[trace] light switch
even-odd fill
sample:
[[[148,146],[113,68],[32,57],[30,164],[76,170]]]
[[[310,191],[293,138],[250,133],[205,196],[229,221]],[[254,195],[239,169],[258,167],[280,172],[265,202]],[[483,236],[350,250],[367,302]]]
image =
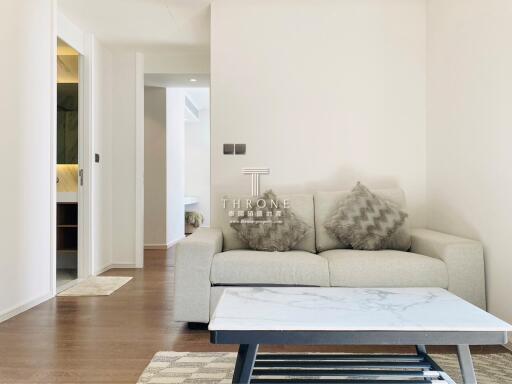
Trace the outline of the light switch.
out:
[[[246,153],[246,144],[235,144],[235,154],[238,155],[245,155]]]
[[[235,145],[233,144],[223,144],[223,154],[226,155],[233,155],[234,153],[234,149]]]

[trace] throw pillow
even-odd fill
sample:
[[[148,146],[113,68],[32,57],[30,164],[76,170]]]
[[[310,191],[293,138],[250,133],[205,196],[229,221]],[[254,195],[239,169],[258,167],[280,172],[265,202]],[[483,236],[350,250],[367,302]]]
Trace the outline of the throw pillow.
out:
[[[231,227],[236,231],[239,238],[251,249],[263,251],[286,251],[290,250],[305,237],[309,229],[308,225],[293,212],[291,207],[285,207],[283,201],[279,200],[275,194],[270,189],[254,202],[252,207],[244,211],[244,215],[234,220],[230,223]]]
[[[397,242],[392,240],[392,236],[397,233],[404,223],[408,215],[393,203],[374,194],[359,182],[353,189],[347,197],[342,200],[336,210],[327,220],[324,225],[328,232],[342,243],[349,244],[352,248],[362,250],[373,250],[388,249]]]

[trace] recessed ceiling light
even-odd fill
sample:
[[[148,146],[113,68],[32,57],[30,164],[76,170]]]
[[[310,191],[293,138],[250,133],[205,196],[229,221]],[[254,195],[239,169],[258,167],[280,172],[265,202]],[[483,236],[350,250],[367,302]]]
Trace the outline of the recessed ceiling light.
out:
[[[197,82],[197,79],[195,78],[190,78],[189,81],[192,82]]]

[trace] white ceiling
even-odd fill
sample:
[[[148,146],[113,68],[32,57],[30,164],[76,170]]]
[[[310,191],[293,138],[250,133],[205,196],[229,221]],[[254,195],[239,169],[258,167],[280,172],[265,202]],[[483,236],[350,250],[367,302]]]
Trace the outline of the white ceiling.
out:
[[[73,22],[79,27],[85,31],[94,33],[98,39],[107,44],[136,48],[144,52],[156,52],[163,53],[167,51],[202,52],[208,51],[210,36],[210,0],[58,0],[59,9]]]

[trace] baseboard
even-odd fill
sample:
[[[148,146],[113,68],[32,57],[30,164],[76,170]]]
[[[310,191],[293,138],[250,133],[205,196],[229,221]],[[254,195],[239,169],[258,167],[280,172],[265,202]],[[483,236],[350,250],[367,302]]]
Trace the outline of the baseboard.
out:
[[[168,248],[167,244],[145,244],[144,247],[145,250],[165,250]]]
[[[137,268],[136,264],[134,263],[114,263],[110,265],[108,269],[126,269]]]
[[[1,323],[13,317],[34,307],[52,298],[53,296],[50,292],[40,297],[30,301],[24,304],[10,309],[0,314],[0,323]]]
[[[107,265],[101,268],[96,271],[95,271],[94,275],[97,276],[111,269],[112,267],[112,265],[110,264]]]
[[[176,244],[184,238],[186,237],[184,236],[177,239],[171,241],[166,244],[145,244],[144,247],[145,250],[164,250],[168,249]]]
[[[114,263],[106,266],[98,270],[95,274],[97,276],[102,274],[112,269],[133,269],[138,268],[135,263]]]
[[[110,269],[123,269],[138,268],[135,263],[113,263],[115,264],[111,264]]]

